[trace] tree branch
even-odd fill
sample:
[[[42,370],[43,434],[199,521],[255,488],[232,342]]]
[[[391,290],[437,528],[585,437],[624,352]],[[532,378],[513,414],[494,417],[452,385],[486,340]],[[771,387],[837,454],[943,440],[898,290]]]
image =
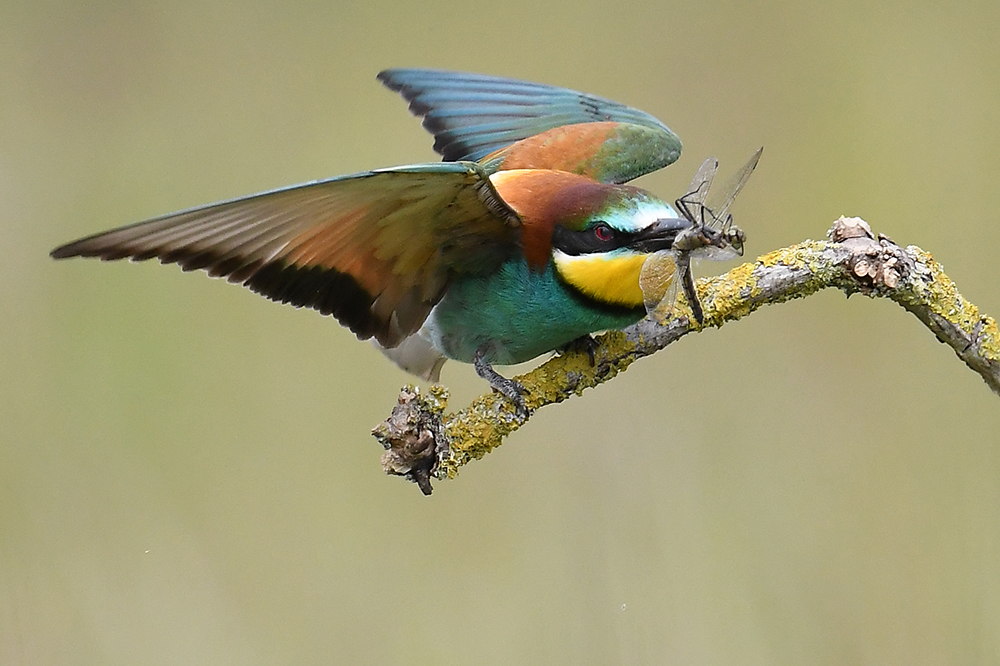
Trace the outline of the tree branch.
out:
[[[804,297],[831,286],[847,292],[891,299],[916,316],[970,368],[980,374],[994,392],[1000,394],[1000,336],[994,319],[979,312],[978,308],[964,299],[933,257],[916,246],[901,247],[883,235],[876,236],[862,219],[841,217],[828,233],[829,241],[808,241],[763,255],[720,276],[698,280],[697,288],[705,313],[704,327],[718,327],[746,316],[763,305]],[[386,449],[382,464],[387,473],[401,475],[417,483],[425,494],[431,493],[430,478],[454,478],[462,465],[480,458],[502,443],[503,438],[524,424],[505,397],[492,393],[479,397],[460,412],[445,415],[448,391],[436,385],[425,395],[411,385],[403,388],[391,416],[372,431]],[[600,335],[593,357],[583,349],[559,355],[516,379],[527,389],[526,404],[530,411],[561,401],[613,378],[636,360],[654,353],[698,328],[691,317],[680,316],[661,324],[647,318],[625,329]]]

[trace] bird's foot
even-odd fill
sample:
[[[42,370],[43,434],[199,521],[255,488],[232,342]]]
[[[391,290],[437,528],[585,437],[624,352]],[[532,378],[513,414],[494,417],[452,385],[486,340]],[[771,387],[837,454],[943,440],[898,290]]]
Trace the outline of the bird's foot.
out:
[[[591,334],[586,334],[571,341],[560,348],[560,353],[570,353],[578,351],[586,352],[589,358],[591,367],[596,366],[596,350],[599,348],[600,344]]]
[[[490,348],[488,343],[479,347],[475,354],[473,362],[476,371],[479,376],[489,382],[492,388],[502,394],[514,405],[516,414],[520,420],[527,420],[529,413],[523,395],[528,392],[523,385],[516,381],[504,377],[494,370],[485,355]]]

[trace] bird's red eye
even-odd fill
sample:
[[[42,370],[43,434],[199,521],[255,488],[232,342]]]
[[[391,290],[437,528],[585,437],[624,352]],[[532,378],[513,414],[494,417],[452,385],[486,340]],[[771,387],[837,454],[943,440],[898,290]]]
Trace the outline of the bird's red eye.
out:
[[[604,242],[612,240],[614,234],[612,229],[607,225],[603,223],[600,223],[593,228],[594,235],[597,239]]]

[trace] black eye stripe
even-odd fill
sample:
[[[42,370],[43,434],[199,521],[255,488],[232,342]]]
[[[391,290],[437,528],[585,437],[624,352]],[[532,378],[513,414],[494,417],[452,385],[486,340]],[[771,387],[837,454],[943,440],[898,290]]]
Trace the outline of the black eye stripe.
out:
[[[601,223],[609,234],[606,239],[599,236],[600,232],[597,225],[578,231],[571,230],[558,224],[553,228],[552,240],[553,247],[569,255],[576,255],[605,252],[630,245],[636,240],[636,234],[612,228],[605,223]]]

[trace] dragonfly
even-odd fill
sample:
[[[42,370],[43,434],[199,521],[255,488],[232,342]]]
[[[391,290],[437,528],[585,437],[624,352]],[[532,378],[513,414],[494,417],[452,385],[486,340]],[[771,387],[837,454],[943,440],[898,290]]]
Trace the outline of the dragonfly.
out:
[[[691,224],[678,234],[670,249],[657,252],[645,261],[640,273],[640,285],[648,315],[659,323],[665,323],[674,313],[679,293],[682,289],[694,317],[700,327],[704,322],[704,312],[695,290],[691,269],[691,259],[727,260],[743,255],[746,236],[743,230],[734,224],[730,208],[759,161],[763,148],[759,148],[740,170],[720,189],[711,191],[718,168],[718,161],[715,157],[706,159],[696,173],[686,193],[675,201],[676,210]]]

